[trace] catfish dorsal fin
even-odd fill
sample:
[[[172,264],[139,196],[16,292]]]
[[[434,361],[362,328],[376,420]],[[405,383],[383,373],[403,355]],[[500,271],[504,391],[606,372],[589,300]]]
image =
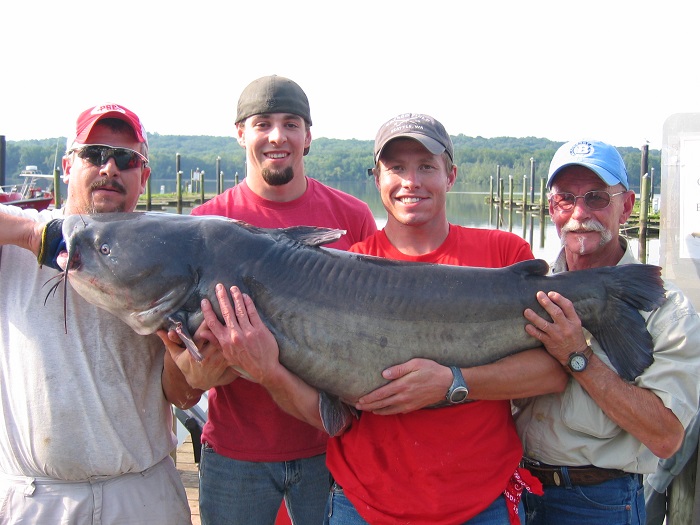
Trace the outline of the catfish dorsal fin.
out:
[[[510,270],[527,275],[532,274],[532,275],[545,276],[549,270],[549,264],[545,261],[541,259],[533,259],[516,263],[509,267]]]
[[[346,230],[334,229],[310,226],[294,226],[277,230],[279,233],[286,236],[295,241],[310,246],[320,246],[334,242],[347,232]]]

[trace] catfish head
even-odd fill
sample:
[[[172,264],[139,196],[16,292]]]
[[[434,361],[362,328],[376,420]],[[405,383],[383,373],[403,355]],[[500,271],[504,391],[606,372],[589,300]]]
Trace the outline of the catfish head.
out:
[[[115,315],[141,335],[151,334],[161,328],[177,330],[195,359],[202,360],[193,342],[188,344],[189,331],[187,327],[189,314],[196,311],[201,315],[200,270],[192,261],[199,259],[190,255],[203,253],[200,240],[191,235],[186,237],[177,227],[181,217],[176,214],[146,213],[107,213],[87,215],[69,215],[63,222],[63,233],[67,251],[58,258],[72,287],[87,301]]]

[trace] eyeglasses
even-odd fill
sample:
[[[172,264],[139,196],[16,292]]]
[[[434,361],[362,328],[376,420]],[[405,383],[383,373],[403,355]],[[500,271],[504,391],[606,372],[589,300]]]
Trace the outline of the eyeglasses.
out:
[[[626,193],[626,191],[622,191],[617,193],[612,194],[604,190],[595,190],[587,192],[583,195],[578,196],[568,192],[560,192],[551,194],[549,199],[553,206],[564,211],[571,211],[575,206],[577,199],[581,198],[586,206],[591,210],[602,210],[609,206],[612,197]]]
[[[114,158],[117,167],[121,170],[131,169],[139,167],[148,163],[148,158],[136,151],[128,148],[116,147],[99,144],[84,145],[70,151],[76,153],[81,159],[85,160],[94,165],[100,167],[106,164],[110,158]]]

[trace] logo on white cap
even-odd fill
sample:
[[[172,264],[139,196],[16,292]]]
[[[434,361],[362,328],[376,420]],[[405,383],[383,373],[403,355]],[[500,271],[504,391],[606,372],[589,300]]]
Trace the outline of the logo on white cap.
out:
[[[571,155],[576,156],[588,156],[593,154],[594,149],[591,143],[586,141],[580,141],[573,145],[570,151]]]

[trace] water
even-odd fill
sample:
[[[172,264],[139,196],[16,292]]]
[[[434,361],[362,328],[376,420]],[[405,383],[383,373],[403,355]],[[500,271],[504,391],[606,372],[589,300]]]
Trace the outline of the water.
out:
[[[530,245],[535,256],[551,263],[559,251],[560,245],[556,230],[548,215],[541,216],[538,211],[524,213],[518,210],[491,206],[486,202],[490,194],[488,188],[474,184],[457,183],[447,195],[447,217],[451,223],[470,227],[495,228],[512,232],[524,238]],[[357,197],[368,204],[380,229],[385,225],[387,216],[373,178],[369,177],[364,181],[331,182],[327,184]],[[647,239],[647,263],[658,264],[660,257],[659,238]],[[638,256],[638,239],[629,237],[629,242],[634,254]],[[514,188],[514,200],[522,199],[522,188]],[[539,195],[535,194],[535,202],[539,202]],[[176,212],[175,208],[170,208],[165,211]],[[183,209],[183,213],[189,213],[189,209]],[[224,186],[228,188],[233,183],[228,183]]]

